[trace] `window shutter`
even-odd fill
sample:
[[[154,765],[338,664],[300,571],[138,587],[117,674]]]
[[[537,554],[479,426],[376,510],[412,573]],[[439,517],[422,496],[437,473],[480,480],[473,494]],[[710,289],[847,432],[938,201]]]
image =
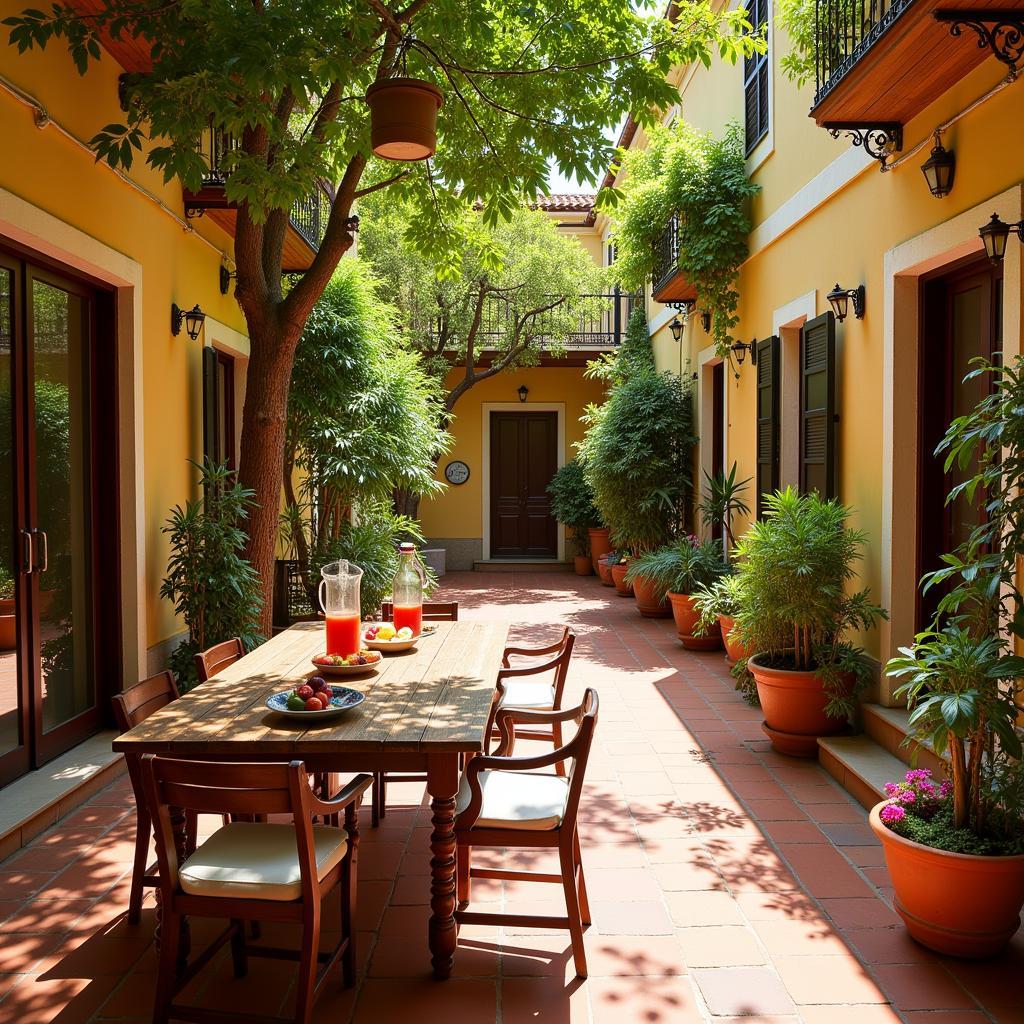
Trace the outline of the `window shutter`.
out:
[[[837,497],[835,426],[836,417],[835,320],[833,313],[828,312],[804,324],[801,330],[800,363],[801,372],[800,415],[800,488],[805,494],[815,490],[825,499]]]
[[[202,350],[203,414],[203,454],[205,458],[216,462],[219,458],[217,439],[218,410],[217,367],[217,351],[212,347],[204,346]]]
[[[763,494],[775,491],[780,485],[779,400],[779,339],[774,337],[757,342],[757,494],[756,509],[758,517],[763,513]]]
[[[745,151],[748,156],[769,130],[769,76],[770,66],[769,53],[755,54],[744,58]],[[767,0],[748,0],[746,15],[755,32],[768,24]]]

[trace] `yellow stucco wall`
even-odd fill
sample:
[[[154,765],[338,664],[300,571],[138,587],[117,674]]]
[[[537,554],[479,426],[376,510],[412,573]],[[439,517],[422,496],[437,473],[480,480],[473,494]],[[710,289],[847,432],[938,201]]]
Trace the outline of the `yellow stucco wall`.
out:
[[[462,460],[470,467],[470,478],[465,484],[449,487],[441,496],[421,502],[420,513],[424,532],[430,540],[462,541],[466,544],[447,544],[450,564],[461,556],[464,565],[475,543],[484,558],[490,557],[480,546],[484,535],[484,405],[492,403],[510,403],[526,412],[536,405],[564,404],[564,452],[566,461],[575,456],[574,444],[582,438],[584,430],[579,418],[587,404],[601,401],[604,390],[599,383],[583,378],[583,367],[545,366],[505,371],[474,386],[457,404],[451,431],[455,439],[455,446],[438,468],[438,479],[443,480],[444,465],[453,460]],[[529,389],[527,403],[520,405],[517,392],[522,384]],[[455,368],[448,382],[449,388],[463,372]]]
[[[916,465],[916,455],[903,450],[914,440],[896,430],[895,452],[885,450],[886,415],[883,406],[886,334],[893,335],[893,313],[886,310],[886,292],[894,287],[886,256],[901,246],[904,254],[921,239],[921,261],[935,255],[938,265],[982,248],[976,230],[988,218],[989,204],[1024,180],[1024,144],[1019,131],[1024,107],[1024,84],[1017,81],[965,116],[944,135],[944,144],[957,155],[956,180],[951,195],[938,201],[929,194],[921,171],[935,126],[963,110],[1000,81],[1005,69],[990,58],[904,127],[904,153],[924,140],[925,148],[899,168],[882,174],[874,161],[858,170],[847,138],[833,139],[807,116],[813,97],[811,85],[799,90],[781,75],[777,61],[789,46],[780,30],[773,26],[771,132],[748,159],[750,174],[763,190],[752,205],[751,252],[739,275],[740,319],[733,336],[742,341],[771,336],[780,310],[813,292],[810,316],[829,309],[825,295],[838,280],[846,287],[866,286],[866,317],[837,325],[839,376],[837,443],[840,499],[854,507],[853,525],[866,531],[869,539],[860,577],[878,599],[892,601],[895,622],[863,639],[870,654],[883,658],[909,639],[913,585],[906,569],[914,547],[899,540],[913,535],[902,527],[914,508],[894,507],[895,529],[886,538],[887,464]],[[710,69],[697,68],[680,75],[682,117],[700,129],[721,132],[729,119],[743,121],[742,68],[715,61]],[[727,375],[727,462],[737,461],[741,477],[756,477],[756,378],[748,360],[736,380],[731,370]],[[656,302],[648,305],[659,368],[678,369],[680,354],[687,372],[694,370],[708,338],[698,325],[687,329],[680,352],[664,325],[670,314]],[[1019,323],[1020,261],[1015,255],[1004,268],[1006,302],[1016,305],[1004,315],[1004,321]],[[916,402],[916,389],[893,395],[897,412]],[[1004,351],[1011,353],[1022,348],[1019,336],[1004,338]],[[892,357],[897,366],[908,358],[897,344]],[[1020,217],[1020,197],[1008,201],[1009,211]],[[641,132],[634,145],[645,144]]]
[[[144,546],[145,586],[139,598],[145,605],[144,643],[151,647],[181,631],[167,603],[157,597],[166,564],[168,548],[160,529],[171,506],[192,495],[194,472],[186,460],[202,457],[200,349],[204,340],[170,335],[171,302],[188,309],[198,303],[207,314],[227,327],[222,333],[244,346],[244,321],[233,295],[221,296],[217,283],[221,252],[232,253],[232,240],[208,221],[196,220],[190,233],[155,201],[180,218],[184,214],[180,184],[167,185],[139,159],[130,177],[155,198],[151,198],[124,182],[63,132],[85,141],[104,125],[124,119],[117,102],[117,78],[122,69],[107,55],[82,79],[58,39],[44,51],[18,55],[5,41],[0,76],[12,86],[21,89],[45,108],[52,123],[36,128],[31,108],[0,87],[0,133],[4,137],[5,156],[0,165],[0,239],[17,199],[38,209],[38,249],[60,259],[60,249],[47,239],[62,229],[46,219],[46,213],[83,234],[67,234],[67,252],[86,251],[90,241],[138,264],[139,282],[125,307],[142,327],[134,343],[141,347],[142,391],[137,423],[122,423],[122,431],[135,431],[143,467],[142,521],[139,527]],[[23,4],[0,1],[0,18],[21,10]]]

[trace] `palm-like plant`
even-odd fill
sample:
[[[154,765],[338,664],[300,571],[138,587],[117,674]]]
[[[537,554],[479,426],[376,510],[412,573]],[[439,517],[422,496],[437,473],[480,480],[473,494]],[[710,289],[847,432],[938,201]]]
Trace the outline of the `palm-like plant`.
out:
[[[571,460],[559,469],[549,484],[547,490],[552,499],[552,513],[556,519],[570,530],[577,555],[590,555],[588,529],[600,524],[600,517],[593,500],[593,493],[585,477],[582,466],[578,460]]]
[[[668,593],[691,594],[703,587],[709,586],[728,571],[722,555],[721,545],[714,541],[701,542],[695,537],[686,537],[680,541],[640,555],[630,560],[625,578],[630,584],[641,576],[653,585],[656,597],[660,600]]]
[[[714,475],[705,472],[706,488],[699,507],[704,525],[714,530],[721,525],[724,535],[726,551],[731,551],[735,544],[735,537],[732,530],[732,524],[736,516],[747,516],[751,510],[741,496],[752,478],[737,480],[737,465],[734,461],[728,473],[720,472]]]

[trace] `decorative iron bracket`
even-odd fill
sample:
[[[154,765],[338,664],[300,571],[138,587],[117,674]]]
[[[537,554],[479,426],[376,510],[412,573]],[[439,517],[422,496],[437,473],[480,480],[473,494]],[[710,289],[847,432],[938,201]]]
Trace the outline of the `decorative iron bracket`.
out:
[[[856,122],[825,122],[821,125],[830,132],[833,138],[839,138],[842,133],[846,133],[854,146],[862,147],[869,156],[879,162],[883,171],[887,169],[887,161],[891,155],[902,150],[903,140],[903,128],[899,122],[878,122],[874,123]]]
[[[697,299],[684,299],[686,300],[668,301],[663,304],[683,315],[684,321],[689,319],[696,306]]]
[[[975,8],[971,9],[946,9],[935,11],[933,16],[937,22],[948,24],[951,36],[960,37],[965,27],[972,29],[978,36],[977,46],[981,49],[990,49],[994,57],[1009,68],[1011,77],[1016,77],[1024,57],[1024,12],[1020,9],[996,9]]]

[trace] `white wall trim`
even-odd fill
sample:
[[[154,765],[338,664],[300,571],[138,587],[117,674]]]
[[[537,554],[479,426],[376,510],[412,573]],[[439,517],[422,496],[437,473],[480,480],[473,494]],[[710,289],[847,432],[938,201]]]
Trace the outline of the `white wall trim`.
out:
[[[919,283],[921,276],[962,258],[984,252],[978,231],[994,211],[1009,223],[1020,220],[1024,211],[1024,186],[1017,185],[888,250],[884,255],[882,425],[881,603],[890,610],[890,621],[881,625],[881,657],[883,661],[912,638],[915,612],[906,596],[916,588],[917,502]],[[1003,352],[1008,359],[1019,353],[1022,321],[1021,278],[1022,246],[1011,241],[1006,250],[1003,275]]]
[[[557,467],[561,468],[565,463],[565,434],[566,404],[558,402],[553,403],[523,402],[500,402],[482,403],[482,451],[481,455],[482,471],[482,530],[483,544],[482,557],[485,561],[491,559],[490,513],[491,509],[490,494],[491,481],[490,462],[490,412],[557,412]],[[565,530],[558,523],[557,536],[557,560],[565,561]]]
[[[698,500],[703,493],[705,485],[705,474],[713,476],[715,468],[712,464],[714,423],[713,419],[714,409],[713,395],[715,366],[724,362],[713,344],[700,350],[697,356],[698,370],[698,404],[700,477],[694,489]],[[730,464],[729,453],[729,408],[728,365],[726,365],[723,392],[722,415],[723,462],[727,472]]]
[[[123,677],[126,686],[145,676],[147,667],[146,560],[144,512],[144,458],[142,306],[143,269],[141,264],[60,219],[0,187],[0,235],[114,287],[117,332],[119,447],[121,598]]]

